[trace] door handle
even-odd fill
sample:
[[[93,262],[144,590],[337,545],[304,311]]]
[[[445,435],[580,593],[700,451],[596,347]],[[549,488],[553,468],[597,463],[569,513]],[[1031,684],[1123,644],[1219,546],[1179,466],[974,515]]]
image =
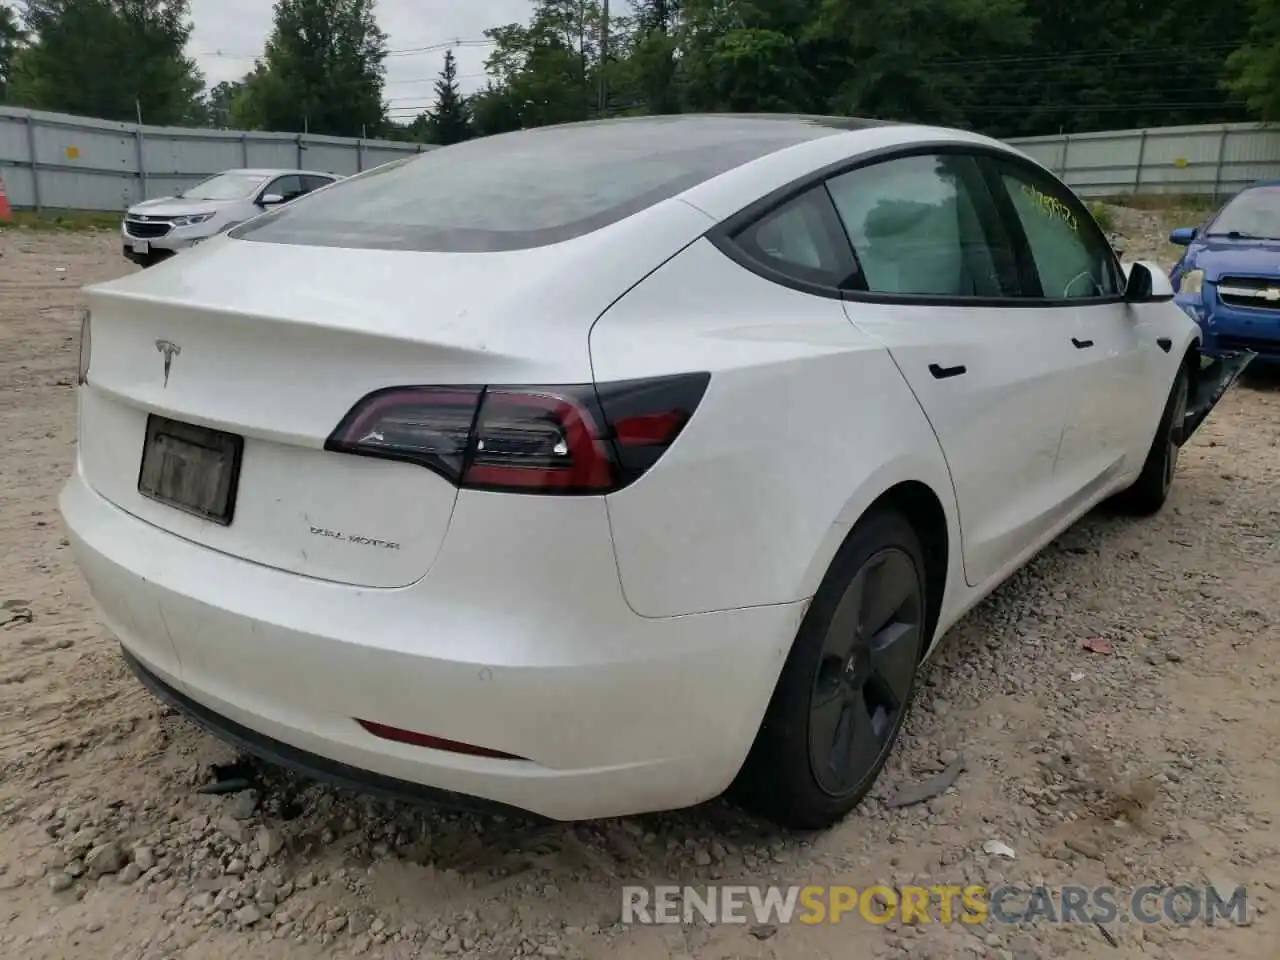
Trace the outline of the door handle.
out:
[[[936,379],[945,379],[965,374],[967,370],[966,366],[962,365],[958,365],[950,367],[943,367],[935,363],[930,363],[928,369],[932,376]]]
[[[1094,340],[1083,340],[1072,337],[1072,344],[1078,349],[1083,349],[1092,347],[1094,344]]]

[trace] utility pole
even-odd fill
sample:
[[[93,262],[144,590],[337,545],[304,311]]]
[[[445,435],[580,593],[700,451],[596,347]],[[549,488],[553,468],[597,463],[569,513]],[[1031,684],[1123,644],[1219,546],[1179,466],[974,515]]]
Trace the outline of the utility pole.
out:
[[[602,0],[602,9],[600,35],[599,74],[598,113],[602,119],[606,114],[608,97],[606,69],[610,30],[609,0]]]

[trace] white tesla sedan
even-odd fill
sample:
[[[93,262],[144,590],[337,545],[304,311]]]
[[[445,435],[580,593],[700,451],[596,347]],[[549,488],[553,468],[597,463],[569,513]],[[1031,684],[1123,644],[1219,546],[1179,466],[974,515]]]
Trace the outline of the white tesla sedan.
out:
[[[1169,280],[1153,263],[1123,267],[1082,203],[1050,173],[1013,149],[969,132],[855,120],[774,116],[682,116],[576,124],[479,139],[369,171],[270,212],[153,269],[89,288],[82,341],[78,461],[60,500],[80,566],[131,667],[153,690],[229,741],[269,759],[365,789],[514,807],[563,821],[678,807],[725,793],[782,824],[820,828],[846,815],[875,780],[904,721],[919,664],[951,624],[1092,506],[1117,494],[1137,512],[1156,511],[1168,495],[1178,450],[1251,355],[1200,356],[1196,324],[1173,304]]]

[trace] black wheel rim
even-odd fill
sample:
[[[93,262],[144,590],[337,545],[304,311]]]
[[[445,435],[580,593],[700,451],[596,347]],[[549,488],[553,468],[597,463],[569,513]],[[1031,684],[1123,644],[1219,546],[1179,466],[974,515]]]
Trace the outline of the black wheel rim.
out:
[[[812,772],[822,791],[838,798],[856,792],[888,751],[905,714],[918,661],[922,630],[922,584],[911,555],[895,547],[875,553],[859,570],[842,597],[828,627],[814,683],[809,722],[809,752]]]
[[[1185,418],[1188,392],[1185,376],[1180,381],[1175,393],[1167,436],[1163,476],[1163,485],[1166,490],[1172,485],[1181,443],[1182,424]]]

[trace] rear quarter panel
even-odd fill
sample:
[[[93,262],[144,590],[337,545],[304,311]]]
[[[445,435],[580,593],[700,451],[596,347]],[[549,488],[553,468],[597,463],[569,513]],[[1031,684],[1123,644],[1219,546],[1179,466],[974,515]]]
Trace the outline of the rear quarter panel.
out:
[[[589,345],[598,382],[703,370],[712,372],[709,389],[688,426],[665,456],[636,483],[607,499],[615,552],[627,602],[640,616],[659,617],[800,600],[812,596],[845,535],[869,504],[895,483],[913,479],[931,486],[948,511],[951,544],[960,544],[950,480],[936,438],[888,353],[850,324],[839,301],[787,289],[748,272],[703,239],[685,249],[616,302],[593,327]]]

